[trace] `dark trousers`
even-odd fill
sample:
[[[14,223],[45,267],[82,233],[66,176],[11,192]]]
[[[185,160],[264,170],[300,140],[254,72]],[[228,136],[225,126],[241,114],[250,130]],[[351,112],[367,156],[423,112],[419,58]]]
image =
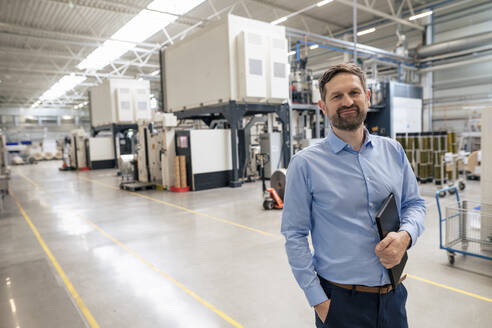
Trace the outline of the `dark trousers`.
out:
[[[393,290],[386,294],[371,293],[345,289],[334,285],[321,277],[319,277],[323,288],[331,303],[327,317],[324,324],[315,312],[316,328],[408,328],[406,312],[405,306],[407,297],[407,291],[401,282],[394,291]]]

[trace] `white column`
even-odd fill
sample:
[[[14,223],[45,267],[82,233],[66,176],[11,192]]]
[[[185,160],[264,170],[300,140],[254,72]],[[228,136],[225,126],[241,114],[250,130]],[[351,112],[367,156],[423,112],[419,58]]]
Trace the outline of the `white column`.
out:
[[[427,72],[422,76],[423,92],[423,99],[433,99],[433,72]],[[423,115],[423,131],[432,131],[432,109],[433,105],[429,104],[424,108]],[[428,24],[426,27],[426,37],[425,44],[429,45],[433,43],[433,16],[431,15],[428,20]]]
[[[481,192],[481,200],[482,204],[481,209],[482,216],[481,217],[481,234],[480,239],[485,240],[492,241],[492,109],[489,108],[482,110],[481,119],[482,128],[481,137],[481,174],[480,178]],[[492,251],[492,247],[490,246],[482,245],[482,249]]]

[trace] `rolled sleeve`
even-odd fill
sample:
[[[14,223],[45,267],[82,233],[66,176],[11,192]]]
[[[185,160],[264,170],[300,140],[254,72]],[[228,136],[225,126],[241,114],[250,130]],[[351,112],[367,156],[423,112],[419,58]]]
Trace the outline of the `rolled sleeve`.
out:
[[[410,234],[412,241],[411,246],[415,245],[418,238],[424,231],[424,222],[426,214],[426,208],[424,199],[419,194],[417,180],[408,160],[402,147],[400,145],[400,152],[402,157],[403,167],[403,181],[401,201],[401,220],[400,231],[404,230]]]
[[[302,157],[294,156],[287,171],[285,196],[284,197],[284,207],[282,217],[281,231],[286,240],[285,245],[288,259],[295,278],[301,288],[304,292],[309,303],[312,306],[322,303],[328,299],[315,272],[313,261],[313,257],[309,247],[308,238],[311,228],[311,211],[312,199],[307,163]]]

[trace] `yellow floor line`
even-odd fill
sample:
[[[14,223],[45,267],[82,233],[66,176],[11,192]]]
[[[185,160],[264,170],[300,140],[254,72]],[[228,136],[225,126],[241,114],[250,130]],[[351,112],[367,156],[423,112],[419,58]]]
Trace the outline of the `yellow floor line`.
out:
[[[33,180],[23,174],[17,170],[15,173],[19,175],[26,180],[35,186],[35,187],[40,188],[41,188],[40,185]]]
[[[452,287],[439,283],[410,274],[407,274],[409,278],[433,285],[439,287],[446,289],[488,302],[492,302],[492,299],[476,294]],[[202,213],[191,210],[174,204],[165,202],[154,198],[143,195],[133,192],[127,191],[140,197],[144,198],[173,207],[178,208],[191,213],[211,218],[215,220],[221,221],[222,220],[227,221],[224,223],[239,225],[234,222],[214,217],[207,214]],[[83,177],[79,177],[82,179],[99,184],[103,186],[117,190],[121,190],[122,189],[104,183]],[[255,232],[258,232],[268,236],[276,238],[283,238],[280,236],[276,235],[259,230]],[[35,182],[31,180],[26,177],[28,181],[39,187]],[[258,230],[256,229],[245,226],[243,227],[246,228],[253,229],[253,231]]]
[[[130,254],[175,285],[179,288],[215,313],[227,322],[238,328],[242,328],[243,326],[229,316],[218,309],[211,304],[178,281],[146,260],[141,256],[116,239],[90,220],[78,214],[77,215],[83,220],[97,230],[107,238]],[[61,271],[60,275],[68,280],[65,283],[71,292],[70,286],[77,296],[73,298],[77,299],[78,295],[75,290],[62,271]],[[50,251],[46,248],[47,254],[53,262],[56,267],[61,269],[52,255]],[[31,183],[41,188],[37,183],[25,176],[21,175],[24,178]],[[31,225],[30,221],[18,202],[16,201],[23,214]],[[46,246],[42,240],[40,242],[44,248]],[[36,230],[35,234],[40,237]],[[34,226],[30,226],[34,229],[36,229]],[[118,190],[120,188],[114,188]],[[98,327],[97,325],[93,327]]]
[[[192,297],[215,313],[233,326],[239,328],[244,327],[229,316],[218,309],[201,297],[199,296],[184,285],[172,277],[149,262],[112,236],[88,219],[78,214],[83,220],[101,233],[107,238],[133,256],[153,270],[158,273],[166,279],[174,284],[184,292]]]
[[[74,287],[70,281],[54,256],[48,247],[38,231],[25,211],[18,200],[17,200],[14,195],[10,190],[10,194],[16,203],[22,215],[25,219],[36,237],[38,241],[55,268],[59,275],[62,279],[71,295],[75,301],[80,310],[86,319],[91,328],[99,328],[98,324],[87,307]]]
[[[125,191],[136,196],[165,205],[171,207],[179,209],[196,215],[205,217],[216,221],[234,226],[254,232],[267,236],[280,239],[283,238],[281,235],[274,234],[251,227],[241,224],[229,220],[216,217],[208,214],[195,211],[175,204],[164,201],[145,195],[135,192]],[[78,176],[81,179],[95,183],[105,187],[110,188],[116,190],[121,190],[121,189],[105,183],[87,178]]]
[[[459,289],[452,287],[439,283],[410,274],[407,274],[408,277],[419,281],[439,287],[443,288],[459,293],[488,302],[492,302],[492,299],[476,294]]]

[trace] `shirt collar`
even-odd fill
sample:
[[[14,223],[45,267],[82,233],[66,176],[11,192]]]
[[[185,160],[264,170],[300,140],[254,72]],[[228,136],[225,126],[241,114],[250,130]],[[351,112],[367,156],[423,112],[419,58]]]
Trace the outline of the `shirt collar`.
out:
[[[334,133],[332,128],[330,127],[327,138],[326,138],[333,151],[337,154],[344,149],[349,146],[346,142],[341,139]],[[364,141],[361,150],[365,147],[369,146],[373,146],[374,138],[365,127],[364,130]]]

